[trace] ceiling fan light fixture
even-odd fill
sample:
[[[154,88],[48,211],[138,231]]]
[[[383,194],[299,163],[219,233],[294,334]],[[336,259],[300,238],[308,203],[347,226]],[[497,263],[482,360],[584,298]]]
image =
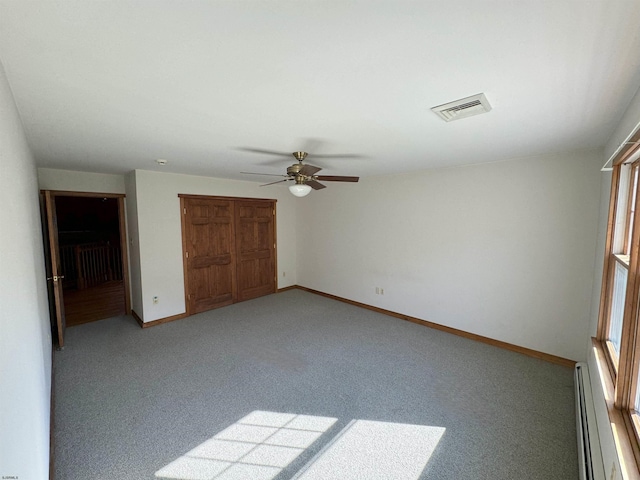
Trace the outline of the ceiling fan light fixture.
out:
[[[311,192],[312,188],[308,185],[302,184],[295,184],[290,186],[289,185],[289,189],[292,194],[297,197],[303,197],[307,195]]]

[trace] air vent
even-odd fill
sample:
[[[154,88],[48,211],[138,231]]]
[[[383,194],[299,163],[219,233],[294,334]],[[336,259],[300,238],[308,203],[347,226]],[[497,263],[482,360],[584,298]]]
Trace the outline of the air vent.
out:
[[[475,115],[489,112],[491,110],[491,106],[483,93],[476,95],[431,108],[434,112],[447,122]]]

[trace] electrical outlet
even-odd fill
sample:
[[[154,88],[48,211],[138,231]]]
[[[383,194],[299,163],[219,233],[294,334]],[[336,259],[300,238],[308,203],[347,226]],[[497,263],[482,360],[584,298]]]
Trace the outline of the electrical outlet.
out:
[[[159,300],[158,301],[158,296],[154,296],[153,299],[153,303],[156,304],[157,304]]]
[[[377,295],[380,294],[380,289],[379,287],[375,287],[375,292]]]
[[[380,288],[380,294],[383,295],[384,295],[384,289],[382,288]]]
[[[286,272],[283,271],[282,274],[283,277],[286,277]]]

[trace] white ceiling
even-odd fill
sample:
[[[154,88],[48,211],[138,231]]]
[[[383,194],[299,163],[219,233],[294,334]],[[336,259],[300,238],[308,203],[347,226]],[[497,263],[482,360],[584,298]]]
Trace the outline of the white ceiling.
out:
[[[355,153],[365,158],[307,160],[324,168],[323,174],[368,176],[482,162],[603,146],[640,83],[640,0],[407,1],[403,0],[361,1],[262,0],[258,1],[52,1],[0,0],[0,54],[39,167],[113,173],[147,169],[259,181],[264,178],[239,175],[240,171],[281,173],[292,160],[241,151],[237,147],[261,148],[288,152],[309,147],[317,153]],[[494,108],[489,113],[445,124],[429,108],[483,91]],[[154,163],[157,158],[169,160],[164,168]]]

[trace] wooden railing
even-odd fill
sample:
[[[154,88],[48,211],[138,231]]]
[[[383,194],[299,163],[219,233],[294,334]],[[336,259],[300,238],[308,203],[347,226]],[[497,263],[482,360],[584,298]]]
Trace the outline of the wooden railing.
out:
[[[64,281],[65,288],[72,289],[84,289],[110,281],[122,279],[122,268],[120,248],[107,243],[100,242],[60,247],[61,264],[62,270],[65,276]]]

